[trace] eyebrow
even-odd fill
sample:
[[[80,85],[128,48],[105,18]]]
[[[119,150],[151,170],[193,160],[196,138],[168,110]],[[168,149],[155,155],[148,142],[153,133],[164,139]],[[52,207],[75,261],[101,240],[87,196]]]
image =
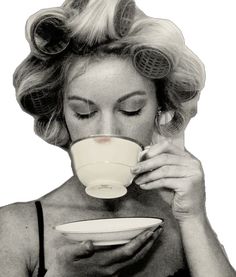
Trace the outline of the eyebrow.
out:
[[[146,95],[146,92],[144,91],[135,91],[133,92],[123,96],[116,101],[119,103],[120,103],[132,97],[133,96],[139,95],[144,96]],[[77,100],[87,103],[85,104],[95,105],[95,103],[88,99],[75,95],[70,95],[72,96],[68,96],[68,100]]]
[[[123,96],[116,101],[119,103],[120,103],[126,100],[131,97],[136,95],[140,95],[145,96],[146,94],[146,92],[144,91],[135,91],[133,92]]]
[[[87,99],[74,95],[70,96],[68,96],[68,100],[77,100],[87,103],[85,104],[95,105],[95,103],[88,99]]]

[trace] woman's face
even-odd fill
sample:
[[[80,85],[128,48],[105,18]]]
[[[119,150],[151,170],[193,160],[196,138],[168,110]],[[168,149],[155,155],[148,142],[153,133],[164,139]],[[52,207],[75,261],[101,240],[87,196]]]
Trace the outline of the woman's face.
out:
[[[79,76],[79,60],[74,63],[69,72],[67,90],[65,94],[64,105],[64,113],[66,122],[71,138],[72,142],[81,138],[98,134],[105,134],[125,136],[137,140],[145,146],[150,144],[154,128],[154,121],[157,109],[157,101],[154,83],[146,78],[140,75],[134,68],[131,61],[119,59],[118,57],[108,57],[98,62],[94,62],[86,68],[86,72]]]

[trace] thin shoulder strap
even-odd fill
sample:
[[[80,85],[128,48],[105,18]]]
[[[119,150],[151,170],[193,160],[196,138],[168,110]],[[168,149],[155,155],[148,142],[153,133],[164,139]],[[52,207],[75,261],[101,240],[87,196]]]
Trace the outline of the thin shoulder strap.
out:
[[[39,241],[39,264],[38,277],[42,277],[44,276],[46,272],[45,266],[45,262],[44,245],[44,223],[42,206],[40,201],[36,201],[35,203],[37,212],[38,223]]]
[[[191,277],[189,270],[187,268],[185,269],[181,269],[176,272],[175,273],[174,275],[170,275],[167,277]]]

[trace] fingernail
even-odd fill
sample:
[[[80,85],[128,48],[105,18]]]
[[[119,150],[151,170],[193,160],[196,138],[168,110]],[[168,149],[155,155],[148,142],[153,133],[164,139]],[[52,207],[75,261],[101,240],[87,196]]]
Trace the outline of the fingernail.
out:
[[[138,173],[140,171],[140,167],[138,166],[134,166],[136,167],[132,167],[131,170],[133,173]]]
[[[137,185],[141,185],[142,183],[142,179],[138,178],[135,180],[135,182]]]
[[[88,252],[92,251],[94,247],[91,241],[83,241],[85,242],[81,242],[85,245],[86,249],[87,253]]]
[[[151,237],[154,233],[153,231],[148,231],[144,236],[145,239],[147,239]]]
[[[140,188],[145,189],[146,188],[146,184],[143,184],[139,185]]]
[[[160,226],[157,230],[157,233],[160,234],[163,230],[162,226],[161,228]]]
[[[155,239],[159,238],[160,237],[162,232],[163,232],[163,228],[157,228],[159,229],[155,230],[153,237]]]

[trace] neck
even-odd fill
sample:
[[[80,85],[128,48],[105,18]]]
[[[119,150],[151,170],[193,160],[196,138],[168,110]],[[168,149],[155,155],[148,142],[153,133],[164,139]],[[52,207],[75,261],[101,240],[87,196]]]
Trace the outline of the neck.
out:
[[[90,196],[86,194],[84,185],[80,182],[76,176],[73,176],[66,184],[70,187],[68,191],[69,191],[70,194],[71,192],[70,201],[72,201],[81,207],[81,206],[86,208],[87,209],[96,210],[94,209],[104,210],[110,212],[116,212],[120,210],[122,208],[131,204],[137,198],[136,196],[140,193],[140,189],[135,185],[131,185],[128,189],[128,193],[124,196],[120,198],[110,199],[101,199],[90,197]]]

